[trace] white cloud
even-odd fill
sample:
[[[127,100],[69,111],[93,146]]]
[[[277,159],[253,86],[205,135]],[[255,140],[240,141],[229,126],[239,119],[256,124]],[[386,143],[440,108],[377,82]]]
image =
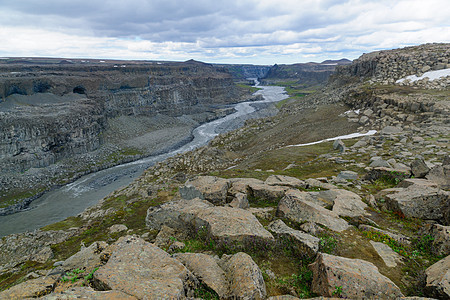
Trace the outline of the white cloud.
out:
[[[392,48],[429,42],[450,42],[450,13],[445,0],[404,0],[396,1],[346,0],[286,0],[281,2],[273,0],[194,0],[190,1],[170,0],[82,0],[78,1],[56,0],[2,0],[2,9],[0,13],[0,56],[44,56],[134,59],[185,60],[192,58],[212,62],[271,64],[276,63],[293,63],[315,59],[320,60],[345,57],[352,59],[365,52],[386,48]]]

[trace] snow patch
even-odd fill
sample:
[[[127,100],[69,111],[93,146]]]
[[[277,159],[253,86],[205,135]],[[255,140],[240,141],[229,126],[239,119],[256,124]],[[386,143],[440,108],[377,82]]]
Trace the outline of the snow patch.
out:
[[[446,69],[439,70],[426,72],[422,76],[418,77],[415,75],[411,75],[401,79],[397,80],[396,83],[401,83],[405,81],[406,80],[410,80],[408,81],[413,82],[427,78],[431,81],[449,76],[450,76],[450,68]]]
[[[345,139],[349,139],[366,136],[374,135],[377,131],[375,130],[371,130],[366,133],[354,133],[346,135],[339,136],[322,140],[314,142],[302,144],[291,145],[285,146],[288,147],[294,147],[307,146],[317,144],[324,142],[337,140],[339,139],[343,140]]]

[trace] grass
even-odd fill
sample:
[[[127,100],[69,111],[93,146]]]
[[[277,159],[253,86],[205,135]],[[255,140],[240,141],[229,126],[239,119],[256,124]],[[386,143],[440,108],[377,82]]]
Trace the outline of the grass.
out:
[[[237,86],[248,91],[248,92],[253,94],[254,93],[259,90],[261,90],[261,88],[256,87],[249,85],[241,83],[236,83]]]

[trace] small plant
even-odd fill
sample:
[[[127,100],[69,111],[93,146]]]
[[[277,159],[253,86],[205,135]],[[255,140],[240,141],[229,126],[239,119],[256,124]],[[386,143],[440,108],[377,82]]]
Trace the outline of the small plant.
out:
[[[330,235],[322,235],[321,237],[320,235],[320,240],[319,245],[320,251],[325,253],[332,254],[335,249],[336,249],[337,245],[337,239],[334,237]]]
[[[85,271],[83,270],[78,268],[68,272],[60,279],[64,282],[66,282],[70,280],[73,283],[77,282],[78,280],[82,278],[79,274],[83,273]]]
[[[84,277],[84,281],[85,285],[87,285],[89,281],[93,279],[93,274],[100,268],[96,267],[98,268],[94,268],[89,274]]]
[[[335,286],[335,289],[332,294],[334,296],[340,297],[342,293],[342,286]]]

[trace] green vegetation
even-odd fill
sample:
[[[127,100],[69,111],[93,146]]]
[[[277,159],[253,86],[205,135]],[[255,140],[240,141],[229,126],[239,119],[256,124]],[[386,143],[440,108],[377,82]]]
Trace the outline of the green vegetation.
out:
[[[261,90],[261,88],[256,87],[246,84],[240,83],[236,83],[237,86],[243,89],[248,91],[248,92],[253,94],[254,93],[259,90]]]
[[[220,299],[219,295],[213,290],[207,286],[203,284],[202,284],[194,290],[194,294],[195,298],[198,298],[207,300],[211,300]]]

